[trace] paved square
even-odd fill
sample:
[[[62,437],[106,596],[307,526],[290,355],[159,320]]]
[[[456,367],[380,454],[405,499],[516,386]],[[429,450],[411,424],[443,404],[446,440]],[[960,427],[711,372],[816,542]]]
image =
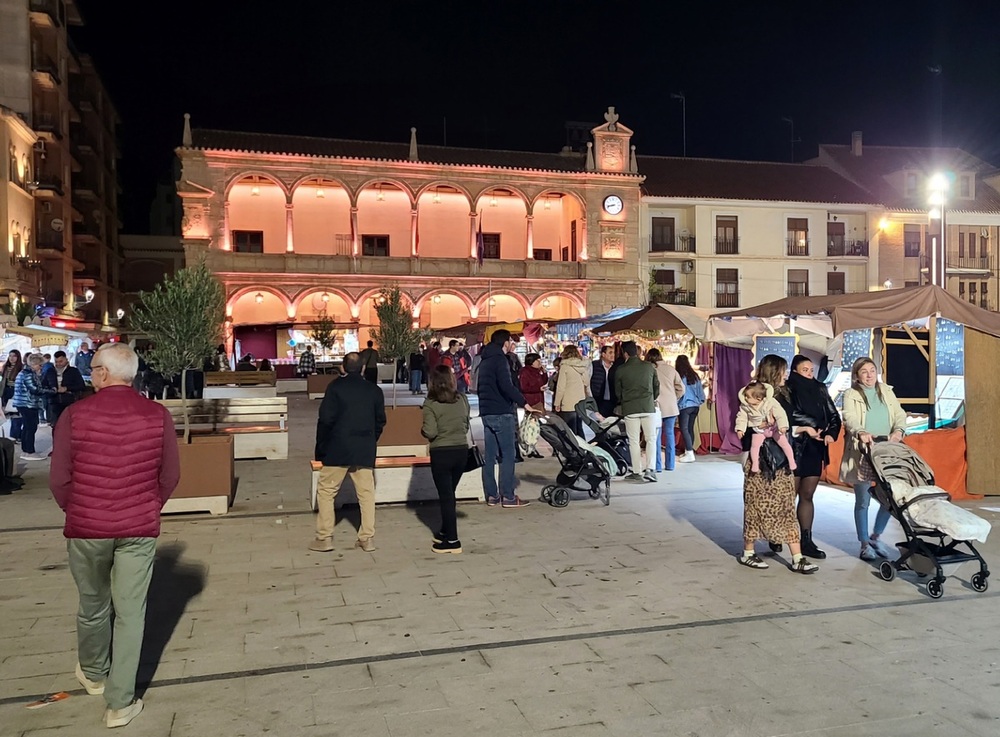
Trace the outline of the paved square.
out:
[[[333,554],[308,553],[314,519],[306,504],[317,402],[291,396],[291,450],[289,461],[238,461],[239,493],[229,517],[166,517],[154,576],[141,681],[149,681],[145,711],[127,730],[147,737],[229,735],[392,737],[427,735],[704,736],[820,735],[825,736],[1000,735],[1000,645],[996,588],[978,595],[968,586],[969,566],[946,583],[944,599],[931,601],[909,573],[885,584],[855,553],[851,494],[828,488],[817,493],[816,540],[830,555],[815,576],[794,575],[780,556],[762,573],[738,566],[742,507],[740,467],[719,457],[679,466],[654,485],[614,484],[610,507],[581,497],[562,510],[539,503],[517,511],[467,504],[459,506],[462,556],[435,556],[429,546],[438,518],[434,506],[379,508],[374,554],[353,550],[355,510],[338,522]],[[76,592],[67,570],[60,512],[47,493],[47,464],[32,465],[23,491],[0,501],[0,735],[102,735],[103,700],[85,696],[74,680]],[[518,465],[523,497],[533,499],[558,467],[549,459]],[[72,698],[34,711],[25,703],[61,689]],[[988,498],[969,507],[997,524],[1000,500]],[[982,550],[991,564],[1000,558],[996,536]]]

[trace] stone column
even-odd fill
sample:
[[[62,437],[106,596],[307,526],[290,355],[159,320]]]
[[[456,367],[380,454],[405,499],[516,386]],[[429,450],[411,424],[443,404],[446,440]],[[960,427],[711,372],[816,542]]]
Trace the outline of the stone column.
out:
[[[587,261],[589,257],[588,245],[587,220],[586,215],[585,215],[579,219],[579,235],[580,239],[579,260],[583,261]]]
[[[286,251],[289,253],[294,253],[293,213],[293,204],[287,201],[286,206]]]
[[[478,217],[477,213],[474,211],[470,213],[470,254],[473,259],[477,259],[477,221]]]
[[[533,248],[533,216],[529,214],[526,217],[526,231],[527,253],[527,259],[534,259]]]
[[[232,244],[230,222],[230,203],[227,199],[224,204],[223,242],[222,244],[223,250],[230,251],[232,250]]]
[[[418,235],[418,210],[415,208],[411,210],[411,257],[419,257],[418,248],[419,244]]]
[[[356,258],[360,255],[360,237],[358,229],[358,209],[356,206],[352,206],[350,211],[351,223],[352,247],[352,256]]]

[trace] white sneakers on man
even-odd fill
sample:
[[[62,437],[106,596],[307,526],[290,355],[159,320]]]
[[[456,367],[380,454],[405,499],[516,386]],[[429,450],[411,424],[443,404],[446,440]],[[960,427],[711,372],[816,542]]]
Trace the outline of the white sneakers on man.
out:
[[[105,713],[105,723],[108,728],[122,727],[127,725],[143,710],[143,703],[142,699],[136,699],[133,703],[121,709],[107,709]]]

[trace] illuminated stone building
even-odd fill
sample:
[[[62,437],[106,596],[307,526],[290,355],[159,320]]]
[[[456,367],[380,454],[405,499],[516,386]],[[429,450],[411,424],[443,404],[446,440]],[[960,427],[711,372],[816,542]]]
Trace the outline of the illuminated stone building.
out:
[[[610,108],[604,124],[594,129],[586,152],[532,153],[420,145],[412,128],[409,143],[385,143],[192,129],[186,117],[182,146],[177,151],[183,169],[177,189],[184,208],[182,235],[188,264],[202,257],[226,287],[228,313],[237,338],[244,331],[275,333],[275,352],[284,356],[283,329],[314,320],[323,312],[339,323],[375,324],[373,305],[382,286],[399,284],[419,325],[442,328],[472,320],[511,320],[578,317],[643,302],[647,278],[640,273],[639,220],[641,174],[637,170],[631,134]]]

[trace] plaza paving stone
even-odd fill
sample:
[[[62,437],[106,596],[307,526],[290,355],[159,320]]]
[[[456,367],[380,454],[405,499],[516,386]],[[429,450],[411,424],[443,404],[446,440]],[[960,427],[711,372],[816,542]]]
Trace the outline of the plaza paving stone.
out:
[[[410,735],[721,736],[809,735],[827,737],[1000,734],[1000,647],[997,590],[976,595],[968,585],[969,564],[945,584],[945,598],[932,601],[909,574],[887,584],[856,556],[850,492],[822,487],[817,495],[816,538],[830,555],[814,577],[790,573],[788,553],[770,558],[767,572],[736,565],[741,546],[741,472],[731,458],[701,458],[642,486],[615,481],[609,508],[583,496],[561,510],[539,503],[515,511],[464,503],[459,509],[463,555],[439,557],[429,549],[437,517],[434,506],[378,508],[375,553],[354,550],[356,509],[337,522],[334,553],[309,553],[315,518],[306,506],[317,403],[293,394],[290,398],[291,453],[288,461],[238,461],[239,491],[228,517],[176,516],[164,518],[140,680],[145,682],[145,711],[126,731],[148,737],[226,735],[405,737]],[[0,503],[0,735],[102,735],[103,700],[85,695],[74,680],[76,592],[67,570],[60,513],[47,492],[47,463],[27,466],[25,489]],[[533,499],[558,466],[549,458],[518,465],[522,497]],[[38,710],[25,710],[26,702],[65,689],[72,698]],[[997,523],[1000,500],[988,498],[967,506]],[[1000,559],[997,537],[981,547],[990,562]],[[44,429],[38,447],[47,451],[50,440]],[[887,537],[902,536],[893,522]]]

